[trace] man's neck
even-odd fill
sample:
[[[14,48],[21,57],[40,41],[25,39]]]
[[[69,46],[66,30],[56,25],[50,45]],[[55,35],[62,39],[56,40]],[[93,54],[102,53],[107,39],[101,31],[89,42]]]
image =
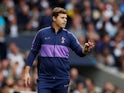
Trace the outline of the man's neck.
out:
[[[58,33],[60,29],[60,27],[59,27],[54,23],[52,23],[52,27],[54,28],[56,33]]]

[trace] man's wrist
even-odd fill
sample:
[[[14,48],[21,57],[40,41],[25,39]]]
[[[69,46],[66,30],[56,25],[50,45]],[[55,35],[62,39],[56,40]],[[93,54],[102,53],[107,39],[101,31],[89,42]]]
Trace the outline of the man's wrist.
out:
[[[29,73],[30,69],[30,66],[25,66],[24,73]]]
[[[83,56],[86,56],[87,54],[85,50],[83,48],[82,51]]]
[[[87,49],[89,48],[85,46],[84,47],[82,50],[83,55],[86,55],[91,52]]]

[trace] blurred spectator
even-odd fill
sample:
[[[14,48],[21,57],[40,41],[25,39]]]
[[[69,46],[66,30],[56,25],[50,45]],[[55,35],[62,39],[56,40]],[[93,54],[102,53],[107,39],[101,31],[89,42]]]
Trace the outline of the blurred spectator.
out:
[[[48,0],[40,0],[40,7],[44,9],[44,8],[48,8],[49,7],[49,3]]]
[[[118,4],[113,3],[112,5],[113,9],[113,13],[112,20],[114,25],[118,27],[117,25],[122,14],[120,11],[118,6],[116,5]]]
[[[30,19],[29,16],[29,7],[24,0],[20,0],[19,3],[19,4],[16,9],[16,13],[18,21],[18,24],[20,28],[20,30],[26,30],[27,29],[27,25]]]
[[[0,32],[5,32],[5,20],[1,13],[2,11],[0,9]]]
[[[85,43],[85,39],[86,35],[85,29],[82,27],[81,22],[82,24],[82,19],[80,14],[75,14],[72,18],[72,25],[69,29],[69,31],[73,33],[77,38],[82,45]]]
[[[91,23],[87,24],[87,38],[90,40],[94,41],[98,41],[100,38],[96,31],[95,30],[94,24],[90,22]]]
[[[8,60],[6,59],[7,60],[3,60],[1,63],[1,68],[3,72],[5,78],[8,78],[11,74],[9,70],[10,64]]]
[[[5,38],[5,36],[4,31],[3,33],[0,29],[0,60],[2,60],[6,59],[7,52],[7,48]]]
[[[4,75],[2,70],[0,70],[0,87],[2,87],[4,79]]]
[[[75,88],[78,89],[78,88],[80,89],[81,86],[83,88],[85,86],[85,81],[83,77],[79,76],[79,73],[78,70],[76,68],[71,68],[71,71],[70,71],[70,87],[69,88],[70,93],[72,92],[73,93],[74,90]],[[77,92],[74,92],[74,93],[77,93]],[[82,83],[82,84],[79,83]],[[82,85],[82,84],[84,84]],[[77,87],[76,87],[77,86]],[[82,90],[81,91],[82,91]]]
[[[111,39],[109,35],[108,34],[104,34],[106,35],[102,35],[104,36],[100,38],[102,39],[97,42],[96,43],[97,52],[99,53],[103,53],[104,49],[107,48],[111,51],[112,51],[111,45],[112,47],[111,43]]]
[[[123,74],[124,72],[124,57],[122,55],[119,59],[120,67],[119,65],[119,69]]]
[[[115,57],[117,57],[121,56],[121,48],[124,47],[123,36],[124,38],[124,33],[119,32],[115,37],[115,40],[113,42],[114,51],[113,49]]]
[[[108,82],[107,81],[104,85],[104,87],[102,93],[113,93],[114,91],[114,85],[112,83]]]
[[[10,33],[9,31],[11,37],[17,37],[18,35],[18,28],[16,15],[14,9],[15,8],[9,8],[8,10],[8,14],[7,18],[9,23],[8,23],[10,30],[9,28]]]
[[[39,22],[38,22],[40,15],[39,11],[37,6],[33,6],[29,16],[31,17],[31,18],[28,24],[27,25],[27,30],[30,31],[30,30],[37,31],[39,26]]]
[[[122,47],[121,52],[121,57],[124,57],[124,47]]]
[[[75,9],[74,11],[75,6],[78,2],[78,0],[69,0],[71,1],[67,3],[65,7],[66,11],[67,9],[67,14],[71,17],[73,17],[75,13]]]
[[[9,93],[9,88],[6,86],[2,86],[2,88],[0,92],[3,93]]]
[[[109,48],[104,48],[103,55],[103,60],[104,64],[111,67],[112,66],[114,66],[115,62],[114,56],[112,55],[111,54]]]
[[[25,63],[24,64],[24,60],[23,57],[15,43],[10,43],[9,47],[9,51],[10,51],[8,54],[8,59],[10,59],[10,63],[12,68],[13,77],[14,75],[17,79],[21,74]],[[15,69],[16,69],[16,70],[15,71]]]
[[[33,9],[31,8],[35,6],[39,7],[39,0],[27,0],[28,6],[29,4],[30,9]],[[15,0],[15,1],[16,1],[17,0]]]
[[[51,25],[52,23],[51,16],[52,18],[51,13],[52,15],[52,9],[49,7],[45,8],[44,9],[44,10],[40,18],[40,26],[43,27],[47,27]]]
[[[92,80],[88,78],[86,80],[87,92],[88,93],[96,93],[94,84]]]
[[[2,4],[0,4],[1,5],[0,10],[0,32],[5,33],[5,29],[6,23],[4,16],[4,10],[5,10]]]
[[[10,8],[14,8],[15,4],[14,4],[13,0],[3,0],[3,4],[7,7]]]
[[[83,17],[83,22],[85,27],[87,27],[87,26],[90,22],[94,22],[93,16],[92,15],[92,11],[90,6],[90,2],[86,0],[84,2],[84,15],[82,15]]]
[[[114,93],[122,93],[122,91],[118,88],[116,87],[114,91]]]
[[[76,85],[76,87],[73,93],[87,93],[84,85],[82,82],[77,82]]]

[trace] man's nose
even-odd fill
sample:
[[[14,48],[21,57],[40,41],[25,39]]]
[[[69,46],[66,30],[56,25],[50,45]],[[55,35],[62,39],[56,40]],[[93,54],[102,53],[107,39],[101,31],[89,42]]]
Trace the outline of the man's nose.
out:
[[[67,19],[64,19],[65,22],[67,22]]]

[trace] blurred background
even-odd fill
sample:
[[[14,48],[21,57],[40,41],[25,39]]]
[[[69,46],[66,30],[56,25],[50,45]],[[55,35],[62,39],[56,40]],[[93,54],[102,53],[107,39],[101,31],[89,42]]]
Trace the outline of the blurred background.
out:
[[[82,45],[89,40],[95,42],[95,47],[93,51],[83,58],[78,57],[73,51],[70,52],[70,56],[69,58],[71,66],[70,71],[71,79],[69,89],[69,93],[124,93],[124,0],[0,0],[0,93],[36,93],[37,89],[37,81],[36,83],[37,75],[37,58],[34,62],[33,66],[31,70],[32,82],[29,87],[25,87],[22,78],[22,73],[31,45],[34,36],[38,30],[44,27],[50,26],[52,21],[51,18],[52,9],[57,6],[62,7],[66,9],[68,14],[68,22],[66,28],[76,36],[81,44]]]

